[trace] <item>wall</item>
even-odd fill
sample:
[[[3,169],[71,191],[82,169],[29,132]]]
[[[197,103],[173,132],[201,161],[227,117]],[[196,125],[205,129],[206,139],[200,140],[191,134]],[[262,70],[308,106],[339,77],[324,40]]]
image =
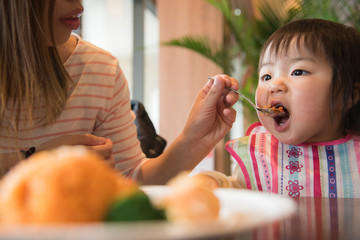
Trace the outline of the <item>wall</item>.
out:
[[[162,46],[160,49],[160,74],[159,78],[160,94],[160,125],[159,132],[170,144],[182,130],[187,117],[188,112],[198,92],[207,81],[208,77],[221,72],[221,69],[205,58],[189,50],[177,47]],[[218,42],[222,42],[222,35],[223,23],[221,13],[211,5],[204,0],[157,0],[157,7],[160,26],[160,42],[162,42],[187,35],[197,35],[206,36]]]

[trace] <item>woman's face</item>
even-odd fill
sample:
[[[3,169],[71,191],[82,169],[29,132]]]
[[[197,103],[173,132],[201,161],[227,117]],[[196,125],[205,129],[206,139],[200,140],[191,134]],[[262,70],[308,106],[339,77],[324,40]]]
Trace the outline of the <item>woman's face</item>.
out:
[[[55,0],[55,3],[53,15],[53,32],[55,40],[56,46],[64,43],[68,40],[70,36],[72,31],[77,29],[80,25],[80,17],[84,10],[80,0]]]
[[[288,113],[287,117],[280,118],[276,118],[265,115],[258,114],[260,120],[266,129],[276,137],[281,142],[294,145],[306,142],[320,142],[333,140],[343,137],[340,128],[340,124],[341,108],[335,108],[335,112],[334,119],[331,119],[329,107],[332,78],[332,69],[323,56],[317,57],[311,54],[303,47],[297,48],[293,41],[287,52],[280,53],[276,56],[268,51],[265,52],[263,59],[259,66],[259,82],[256,93],[256,101],[258,106],[262,107],[268,105],[280,105],[284,107]]]

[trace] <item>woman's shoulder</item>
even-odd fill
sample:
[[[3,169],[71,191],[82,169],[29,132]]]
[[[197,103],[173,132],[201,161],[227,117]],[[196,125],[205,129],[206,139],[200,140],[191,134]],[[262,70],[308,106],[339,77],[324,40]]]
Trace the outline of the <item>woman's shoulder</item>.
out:
[[[109,52],[100,47],[85,40],[81,37],[78,35],[74,35],[77,37],[78,41],[77,47],[75,49],[71,57],[74,58],[79,57],[90,60],[92,59],[96,59],[99,61],[105,61],[117,63],[118,59]]]
[[[86,74],[93,77],[98,76],[104,79],[118,79],[118,75],[122,75],[122,71],[119,65],[119,62],[117,58],[107,51],[83,39],[80,36],[76,35],[77,39],[77,45],[71,55],[64,64],[66,69],[74,81],[77,82],[81,75]]]

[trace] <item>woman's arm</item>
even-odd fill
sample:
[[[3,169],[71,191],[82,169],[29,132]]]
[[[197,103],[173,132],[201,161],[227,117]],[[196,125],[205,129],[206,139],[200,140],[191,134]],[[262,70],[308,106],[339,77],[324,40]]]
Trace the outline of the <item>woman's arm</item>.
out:
[[[216,75],[215,81],[211,80],[202,88],[198,94],[192,107],[184,128],[181,134],[177,137],[173,143],[163,154],[158,157],[146,162],[142,167],[138,177],[139,181],[145,184],[163,184],[179,172],[185,170],[189,170],[195,167],[215,146],[226,134],[231,128],[236,116],[236,112],[232,107],[238,99],[237,95],[225,89],[229,87],[238,90],[238,84],[235,79],[224,75]]]

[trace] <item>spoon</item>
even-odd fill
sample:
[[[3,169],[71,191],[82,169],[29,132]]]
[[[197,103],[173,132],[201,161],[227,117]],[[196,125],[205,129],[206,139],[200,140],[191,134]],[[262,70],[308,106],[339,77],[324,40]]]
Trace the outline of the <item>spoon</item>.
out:
[[[286,113],[282,108],[278,107],[271,107],[261,108],[255,105],[251,100],[241,93],[231,88],[225,88],[228,90],[232,92],[236,93],[243,99],[244,99],[249,102],[252,106],[253,107],[258,111],[266,115],[273,116],[281,116],[286,115]],[[214,80],[213,76],[208,78]]]

